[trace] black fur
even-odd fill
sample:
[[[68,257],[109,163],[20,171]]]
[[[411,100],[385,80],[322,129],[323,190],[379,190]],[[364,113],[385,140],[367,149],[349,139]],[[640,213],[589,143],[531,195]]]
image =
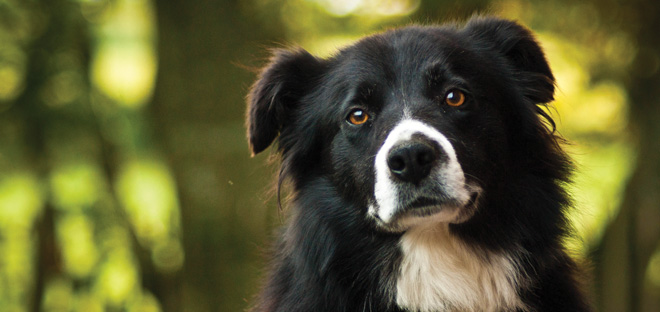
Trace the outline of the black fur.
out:
[[[570,201],[564,189],[571,171],[570,161],[559,145],[552,120],[542,108],[553,99],[554,78],[542,51],[529,30],[511,21],[481,17],[472,19],[463,27],[450,26],[430,27],[412,26],[370,36],[326,59],[317,58],[302,50],[278,50],[253,86],[248,97],[248,136],[252,153],[260,153],[278,138],[278,152],[282,157],[280,180],[288,179],[292,185],[291,217],[276,248],[270,276],[252,311],[404,311],[396,305],[396,279],[402,255],[398,245],[401,233],[381,230],[367,216],[367,206],[374,193],[373,157],[401,113],[404,104],[411,108],[416,116],[449,136],[465,174],[483,187],[477,213],[467,222],[450,225],[451,233],[480,248],[503,252],[522,247],[527,255],[521,270],[532,279],[532,286],[519,290],[519,295],[532,311],[588,311],[589,307],[578,284],[578,267],[562,248],[561,240],[567,233],[567,222],[564,215]],[[461,109],[442,106],[439,99],[450,86],[466,90],[469,102]],[[367,107],[373,115],[367,126],[358,128],[346,123],[346,112],[353,106]]]

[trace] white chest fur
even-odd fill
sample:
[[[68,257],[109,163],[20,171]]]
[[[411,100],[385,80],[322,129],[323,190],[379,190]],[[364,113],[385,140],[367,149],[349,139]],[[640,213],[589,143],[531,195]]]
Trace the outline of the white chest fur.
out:
[[[519,308],[524,310],[524,305],[519,298],[518,289],[524,282],[519,270],[517,256],[475,250],[450,234],[447,225],[436,225],[432,227],[422,227],[409,230],[402,237],[400,244],[403,254],[400,272],[397,282],[397,304],[401,307],[413,311],[425,312],[448,311],[512,311]]]

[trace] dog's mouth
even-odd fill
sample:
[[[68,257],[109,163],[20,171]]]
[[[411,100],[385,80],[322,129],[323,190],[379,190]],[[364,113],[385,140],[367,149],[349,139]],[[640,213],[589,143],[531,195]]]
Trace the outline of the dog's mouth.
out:
[[[437,206],[442,204],[439,200],[427,197],[419,197],[411,202],[408,206],[407,204],[407,209],[417,209],[432,206]]]
[[[473,211],[479,196],[479,192],[472,192],[468,201],[466,202],[462,202],[456,199],[447,199],[427,197],[418,197],[406,204],[399,210],[402,216],[428,217],[441,212],[444,210],[460,210],[459,215],[463,215]]]
[[[450,199],[437,197],[419,196],[403,203],[387,223],[375,214],[377,221],[382,227],[395,231],[401,231],[421,223],[461,223],[466,221],[472,217],[476,211],[481,192],[479,191],[471,191],[468,200]]]

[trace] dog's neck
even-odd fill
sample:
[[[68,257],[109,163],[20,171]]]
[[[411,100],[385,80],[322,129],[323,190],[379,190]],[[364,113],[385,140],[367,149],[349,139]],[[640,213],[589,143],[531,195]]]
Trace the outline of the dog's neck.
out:
[[[400,246],[403,255],[398,279],[396,284],[397,292],[397,303],[400,307],[415,311],[425,312],[429,311],[514,311],[518,309],[525,310],[525,307],[519,296],[519,289],[526,284],[524,276],[520,271],[519,261],[520,255],[514,254],[505,254],[476,249],[466,244],[450,232],[448,224],[436,224],[411,229],[402,236]]]

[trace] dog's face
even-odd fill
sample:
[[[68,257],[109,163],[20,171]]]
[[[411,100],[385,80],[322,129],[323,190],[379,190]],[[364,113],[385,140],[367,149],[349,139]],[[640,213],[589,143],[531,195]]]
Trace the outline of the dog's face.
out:
[[[552,74],[539,47],[527,30],[514,23],[500,20],[474,19],[465,28],[409,27],[365,38],[328,59],[318,59],[303,51],[280,51],[262,74],[249,95],[248,134],[253,153],[261,152],[279,135],[280,151],[283,156],[283,172],[293,180],[294,188],[301,189],[305,182],[317,178],[329,179],[337,193],[381,230],[399,232],[418,225],[441,222],[462,223],[470,220],[493,188],[502,187],[498,181],[533,156],[524,145],[531,144],[542,127],[537,115],[539,108],[534,104],[550,102],[554,90]]]
[[[412,28],[392,35],[392,39],[369,38],[343,52],[335,69],[341,72],[357,71],[341,79],[344,86],[333,90],[342,90],[345,94],[336,97],[343,98],[335,111],[328,113],[333,115],[339,130],[333,138],[330,150],[336,184],[341,187],[347,186],[344,192],[360,191],[354,194],[367,209],[367,214],[381,227],[388,230],[400,230],[426,221],[458,223],[467,220],[474,211],[481,189],[476,172],[470,172],[477,164],[469,164],[471,160],[497,151],[496,147],[504,134],[494,134],[502,128],[499,112],[481,101],[488,97],[478,76],[482,69],[475,67],[474,55],[466,55],[465,48],[460,47],[454,34],[434,29]],[[486,129],[490,130],[487,136],[482,132]]]

